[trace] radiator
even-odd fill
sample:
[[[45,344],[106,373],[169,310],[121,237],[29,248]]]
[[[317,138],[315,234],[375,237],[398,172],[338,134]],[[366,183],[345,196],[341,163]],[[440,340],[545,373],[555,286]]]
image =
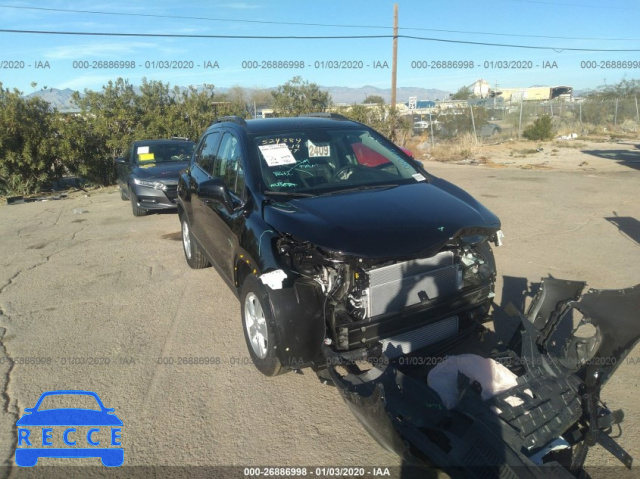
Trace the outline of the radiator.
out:
[[[369,287],[366,291],[367,303],[367,317],[374,317],[381,314],[397,312],[404,308],[424,301],[451,294],[459,290],[462,284],[462,277],[459,265],[455,263],[453,252],[442,252],[432,257],[413,260],[394,264],[367,271],[369,278]]]

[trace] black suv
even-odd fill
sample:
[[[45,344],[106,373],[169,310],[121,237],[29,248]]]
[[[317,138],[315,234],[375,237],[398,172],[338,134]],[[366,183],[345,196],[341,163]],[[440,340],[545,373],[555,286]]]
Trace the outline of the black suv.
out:
[[[267,376],[311,365],[317,371],[325,367],[328,354],[397,357],[475,328],[486,318],[494,295],[495,265],[489,241],[500,242],[500,220],[463,190],[426,172],[418,161],[371,128],[337,115],[316,115],[243,121],[240,117],[221,117],[206,130],[197,146],[191,163],[179,178],[177,203],[186,260],[193,269],[213,265],[241,301],[243,330],[250,354],[257,368]]]
[[[168,209],[175,208],[176,191],[179,172],[187,167],[195,147],[195,143],[184,138],[173,138],[169,139],[139,140],[131,143],[123,157],[116,159],[117,177],[122,200],[131,202],[133,216],[143,216],[150,210]]]
[[[406,465],[435,464],[454,477],[579,477],[590,445],[599,443],[630,469],[633,458],[609,435],[625,416],[622,411],[611,411],[600,399],[601,388],[640,339],[640,287],[609,291],[586,289],[584,282],[545,278],[517,328],[500,307],[493,316],[497,330],[513,331],[504,342],[480,323],[488,319],[496,272],[489,241],[500,242],[499,220],[464,191],[427,173],[411,156],[368,127],[341,117],[250,120],[227,116],[206,129],[188,169],[179,177],[177,202],[185,254],[190,267],[201,268],[212,263],[240,299],[245,338],[255,366],[267,376],[311,365],[321,379],[333,382],[357,418],[381,445],[402,455]]]

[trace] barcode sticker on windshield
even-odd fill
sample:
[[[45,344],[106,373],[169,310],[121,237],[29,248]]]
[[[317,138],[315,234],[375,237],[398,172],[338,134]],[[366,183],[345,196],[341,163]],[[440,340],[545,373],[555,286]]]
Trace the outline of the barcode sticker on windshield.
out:
[[[418,173],[411,176],[417,181],[425,181],[426,179],[422,174]]]
[[[320,157],[330,157],[330,145],[327,143],[315,144],[308,140],[308,144],[309,158]]]
[[[269,167],[291,164],[295,164],[296,161],[288,147],[285,143],[277,143],[279,144],[260,145],[259,148]]]

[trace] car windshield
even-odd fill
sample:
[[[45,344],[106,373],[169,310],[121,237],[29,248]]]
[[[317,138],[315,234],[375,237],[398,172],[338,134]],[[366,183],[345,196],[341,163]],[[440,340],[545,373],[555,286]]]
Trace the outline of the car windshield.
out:
[[[76,409],[101,410],[100,406],[93,396],[85,394],[57,394],[44,397],[38,408],[38,411],[50,410],[53,409]]]
[[[134,151],[135,158],[138,165],[143,167],[148,166],[154,166],[160,163],[176,162],[189,161],[193,153],[195,146],[194,142],[181,141],[177,142],[143,145],[145,144],[137,144]]]
[[[408,182],[423,181],[425,177],[400,153],[396,152],[387,140],[367,129],[308,129],[304,130],[280,132],[255,137],[254,142],[260,161],[262,177],[268,193],[299,195],[319,194],[370,187],[393,186]]]

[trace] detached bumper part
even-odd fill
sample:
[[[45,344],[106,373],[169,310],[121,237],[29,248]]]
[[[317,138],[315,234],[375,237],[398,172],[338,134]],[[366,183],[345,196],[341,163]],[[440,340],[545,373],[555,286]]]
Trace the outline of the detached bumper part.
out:
[[[629,289],[605,291],[591,290],[582,295],[585,283],[545,279],[526,316],[521,314],[521,329],[515,332],[508,350],[493,356],[516,373],[516,384],[487,397],[480,382],[460,372],[456,379],[457,405],[448,410],[438,393],[426,383],[428,374],[455,346],[459,352],[478,339],[471,337],[454,341],[450,338],[416,352],[380,363],[365,373],[349,366],[340,371],[335,367],[328,367],[331,378],[352,411],[368,431],[383,447],[427,465],[435,465],[454,477],[573,477],[581,472],[589,447],[599,443],[630,469],[633,460],[609,434],[612,425],[622,422],[623,411],[610,411],[601,405],[599,391],[640,338],[640,285]],[[590,335],[579,334],[578,329],[586,324],[593,328]],[[574,328],[574,315],[582,314],[581,322]]]

